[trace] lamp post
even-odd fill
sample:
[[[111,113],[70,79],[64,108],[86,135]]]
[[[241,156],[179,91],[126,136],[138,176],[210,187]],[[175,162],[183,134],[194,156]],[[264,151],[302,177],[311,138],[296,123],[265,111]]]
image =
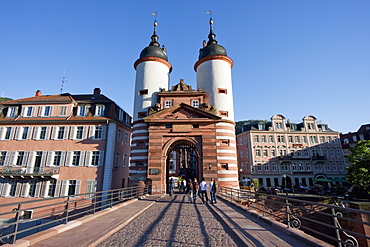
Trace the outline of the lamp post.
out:
[[[287,180],[287,175],[285,174],[283,174],[284,183],[284,187],[286,194],[287,197],[288,195]]]

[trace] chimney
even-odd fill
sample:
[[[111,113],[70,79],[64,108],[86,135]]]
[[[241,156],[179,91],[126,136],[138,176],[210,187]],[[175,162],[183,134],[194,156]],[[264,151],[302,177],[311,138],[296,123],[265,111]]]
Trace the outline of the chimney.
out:
[[[41,90],[37,90],[35,94],[35,97],[38,97],[42,95]]]
[[[96,95],[100,95],[101,93],[101,92],[100,88],[95,88],[93,94]]]

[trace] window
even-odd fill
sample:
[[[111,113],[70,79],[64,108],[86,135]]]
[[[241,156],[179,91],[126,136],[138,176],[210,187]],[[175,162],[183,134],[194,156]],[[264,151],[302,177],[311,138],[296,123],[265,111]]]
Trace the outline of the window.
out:
[[[297,167],[296,164],[293,163],[292,166],[292,171],[297,171]]]
[[[58,128],[58,132],[57,139],[62,140],[60,139],[64,139],[65,131],[66,131],[64,126],[62,126]]]
[[[5,127],[5,131],[4,140],[9,140],[13,138],[13,135],[14,131],[13,127]]]
[[[271,149],[271,157],[275,157],[276,155],[275,149]]]
[[[86,193],[91,193],[92,194],[87,194],[86,197],[87,198],[93,198],[94,196],[95,191],[96,193],[97,187],[97,181],[95,180],[87,180],[86,185]]]
[[[55,195],[57,181],[55,180],[49,180],[49,184],[48,195],[50,197],[54,197]]]
[[[128,133],[125,133],[124,142],[124,144],[128,144]]]
[[[313,157],[321,155],[319,153],[319,150],[313,149],[312,151],[312,155]]]
[[[307,143],[307,137],[306,136],[302,136],[302,141],[303,143]]]
[[[122,140],[122,130],[120,129],[118,129],[117,136],[117,142],[121,142]]]
[[[302,163],[299,163],[299,169],[300,171],[304,171],[304,167]]]
[[[80,105],[82,106],[78,106],[77,116],[84,116],[82,117],[86,116],[87,112],[87,107],[84,105]]]
[[[323,151],[323,156],[327,157],[328,155],[327,150],[325,148]]]
[[[98,151],[92,151],[91,164],[89,165],[94,166],[98,166],[100,163],[99,164],[100,160],[100,152]]]
[[[282,123],[280,122],[279,122],[275,123],[276,130],[277,129],[282,129]]]
[[[30,128],[28,127],[23,127],[23,129],[21,139],[24,140],[28,139],[29,138]]]
[[[254,142],[257,143],[259,142],[259,137],[260,136],[256,135],[254,137]]]
[[[280,156],[285,156],[286,154],[286,150],[284,149],[280,149]]]
[[[139,95],[147,95],[148,93],[148,89],[144,89],[139,91]]]
[[[291,143],[293,142],[293,136],[288,136],[288,142]]]
[[[304,155],[305,157],[309,157],[309,154],[307,149],[304,150]]]
[[[297,156],[300,157],[302,157],[302,150],[298,150],[297,152]]]
[[[262,164],[258,163],[257,166],[257,171],[262,171]]]
[[[281,167],[281,170],[284,171],[288,171],[288,164],[284,163],[283,163]]]
[[[68,180],[68,195],[74,195],[79,194],[79,187],[80,181],[76,180]]]
[[[18,151],[17,154],[16,162],[15,165],[18,166],[22,166],[23,163],[25,158],[24,155],[25,157],[25,152],[23,151]]]
[[[218,93],[221,94],[227,94],[227,89],[225,88],[218,88]]]
[[[280,143],[284,142],[284,136],[282,135],[278,135],[277,137],[278,139],[279,144]]]
[[[17,113],[17,109],[19,108],[15,107],[9,107],[7,117],[14,118],[15,117]]]
[[[58,115],[62,116],[66,116],[67,114],[67,106],[60,106],[60,114]]]
[[[341,157],[341,153],[340,150],[336,150],[336,153],[337,157]]]
[[[192,100],[192,106],[196,108],[200,107],[199,106],[199,100]]]
[[[266,143],[266,136],[264,135],[261,136],[261,141],[262,143]]]
[[[256,149],[256,157],[261,157],[260,149]]]
[[[327,142],[330,143],[331,141],[331,137],[327,137]]]
[[[123,154],[123,158],[122,167],[126,167],[127,159],[127,154]]]
[[[95,116],[104,116],[105,105],[104,107],[104,105],[96,105]]]
[[[36,187],[37,181],[33,180],[29,180],[29,186],[28,195],[31,197],[35,197],[36,195]]]
[[[269,143],[273,143],[274,141],[274,139],[272,135],[269,135]]]
[[[361,141],[364,140],[364,135],[362,134],[360,134],[359,137]]]
[[[320,164],[316,164],[315,166],[315,170],[318,171],[322,171],[322,165]]]
[[[266,125],[262,123],[258,123],[258,129],[260,130],[264,130],[265,126]]]
[[[40,132],[39,139],[42,140],[46,139],[46,137],[47,127],[44,126],[40,128]]]
[[[273,171],[277,171],[277,164],[276,163],[272,163],[272,169]]]
[[[105,126],[95,126],[94,140],[95,139],[103,139],[103,127]]]
[[[240,158],[241,158],[245,157],[243,156],[244,154],[243,150],[240,150]]]
[[[172,105],[172,101],[165,101],[165,108],[170,108]]]
[[[56,166],[61,166],[62,151],[54,151],[53,165]]]
[[[72,164],[70,165],[75,166],[79,166],[81,157],[81,151],[73,151]]]
[[[330,164],[328,162],[326,165],[326,170],[328,171],[332,170],[330,168]]]
[[[117,152],[115,158],[115,168],[118,168],[119,167],[119,163],[120,153]]]
[[[334,150],[330,150],[330,157],[334,157]]]
[[[245,151],[245,157],[248,157],[249,155],[247,148]]]
[[[28,117],[32,117],[33,115],[34,107],[30,106],[28,107],[26,107],[26,109],[25,116]]]
[[[51,112],[52,108],[51,106],[45,106],[43,112],[42,116],[51,116]]]
[[[263,151],[263,157],[268,157],[268,151],[269,150],[265,149]]]
[[[316,136],[310,136],[310,142],[314,144],[315,143],[317,143],[317,139]]]
[[[228,111],[219,111],[220,116],[223,117],[228,117]]]
[[[299,136],[295,136],[295,143],[300,143],[300,137]]]
[[[172,128],[172,124],[166,124],[166,128],[168,129]]]
[[[337,166],[334,162],[332,165],[334,173],[335,172],[337,172]]]
[[[265,163],[264,165],[264,169],[265,171],[269,171],[269,163]]]
[[[306,169],[307,171],[311,171],[311,164],[307,163],[306,165]]]
[[[342,171],[344,170],[343,164],[340,163],[339,166],[339,170]]]
[[[307,128],[310,130],[314,129],[314,124],[312,123],[307,123]]]
[[[5,165],[5,161],[7,153],[7,151],[0,151],[0,166],[4,166]]]
[[[247,139],[248,138],[244,137],[244,144],[247,144]]]
[[[321,144],[325,142],[325,138],[322,136],[320,136],[320,142]]]
[[[82,126],[77,126],[76,130],[76,134],[75,139],[83,139],[83,137],[84,127]]]

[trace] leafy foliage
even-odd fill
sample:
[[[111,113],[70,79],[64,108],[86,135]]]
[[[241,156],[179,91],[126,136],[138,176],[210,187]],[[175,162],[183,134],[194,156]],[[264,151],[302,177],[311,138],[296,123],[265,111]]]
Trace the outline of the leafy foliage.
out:
[[[363,141],[359,141],[355,147],[349,148],[351,155],[346,155],[345,157],[351,164],[351,166],[347,168],[348,173],[347,178],[350,183],[355,184],[364,189],[370,192],[370,140],[365,140]]]
[[[12,99],[4,97],[0,97],[0,102],[11,100],[12,100]]]

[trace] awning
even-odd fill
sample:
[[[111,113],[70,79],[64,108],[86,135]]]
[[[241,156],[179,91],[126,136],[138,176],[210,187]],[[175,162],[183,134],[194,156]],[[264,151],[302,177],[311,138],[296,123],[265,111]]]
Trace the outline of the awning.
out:
[[[334,178],[333,181],[338,182],[343,182],[348,183],[350,182],[346,180],[341,178]]]
[[[331,182],[334,180],[323,178],[316,178],[318,179],[313,179],[313,181],[320,182]]]

